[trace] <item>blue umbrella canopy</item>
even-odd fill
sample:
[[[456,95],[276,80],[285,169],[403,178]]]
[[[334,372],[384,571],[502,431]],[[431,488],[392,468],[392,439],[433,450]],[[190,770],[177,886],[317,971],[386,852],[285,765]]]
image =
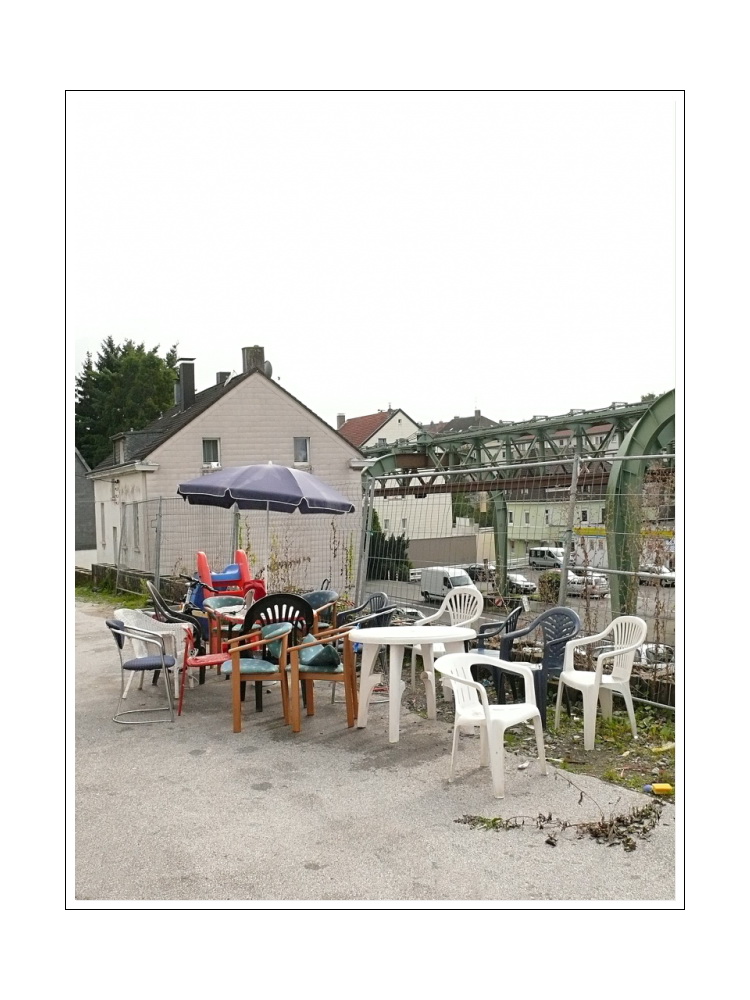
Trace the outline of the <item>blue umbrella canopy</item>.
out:
[[[278,511],[293,513],[296,509],[302,514],[343,514],[355,512],[355,505],[331,486],[308,472],[270,463],[228,468],[193,479],[178,486],[177,493],[191,504],[217,506],[229,508],[236,503],[238,508]]]

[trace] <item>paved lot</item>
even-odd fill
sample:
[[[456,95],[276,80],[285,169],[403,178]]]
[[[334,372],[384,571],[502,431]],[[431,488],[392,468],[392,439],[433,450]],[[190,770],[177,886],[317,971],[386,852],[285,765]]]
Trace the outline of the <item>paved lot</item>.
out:
[[[387,743],[387,704],[372,705],[367,729],[347,729],[343,703],[330,704],[330,685],[321,685],[315,717],[304,717],[302,732],[295,735],[282,723],[277,689],[266,695],[263,714],[256,714],[249,694],[241,735],[231,731],[230,683],[213,675],[186,693],[184,714],[172,724],[131,727],[112,723],[119,690],[118,657],[100,606],[76,604],[76,824],[75,889],[70,887],[69,907],[84,908],[92,901],[240,901],[251,907],[261,901],[320,902],[413,901],[469,901],[512,905],[513,901],[621,901],[627,906],[658,900],[663,908],[683,907],[675,897],[675,808],[665,803],[660,824],[630,852],[577,836],[573,827],[560,832],[554,848],[532,821],[541,813],[574,824],[620,813],[649,801],[645,795],[620,789],[592,778],[575,776],[576,789],[554,767],[543,777],[534,763],[518,771],[525,758],[508,755],[506,799],[492,797],[489,772],[478,768],[478,738],[462,737],[456,782],[447,784],[452,726],[403,712],[399,744]],[[530,817],[522,829],[488,831],[455,822],[465,815]],[[155,694],[148,681],[140,698]]]

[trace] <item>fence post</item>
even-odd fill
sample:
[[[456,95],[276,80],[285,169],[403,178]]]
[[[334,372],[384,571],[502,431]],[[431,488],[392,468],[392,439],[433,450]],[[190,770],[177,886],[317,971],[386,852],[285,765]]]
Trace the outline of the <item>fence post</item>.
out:
[[[229,559],[228,557],[227,564],[233,563],[235,553],[239,547],[239,532],[240,514],[238,506],[235,504],[233,508]]]
[[[154,585],[158,591],[160,587],[160,570],[161,548],[162,522],[162,498],[160,497],[158,501],[156,528],[156,538],[154,568]]]
[[[575,508],[580,459],[580,441],[577,441],[575,453],[572,464],[569,506],[568,504],[567,524],[564,536],[563,561],[561,572],[560,588],[558,601],[561,606],[565,606],[567,598],[568,572],[572,542],[573,530],[575,519]]]
[[[361,540],[360,545],[360,556],[355,593],[355,605],[362,604],[368,562],[374,502],[375,477],[369,479],[367,490],[364,496]]]

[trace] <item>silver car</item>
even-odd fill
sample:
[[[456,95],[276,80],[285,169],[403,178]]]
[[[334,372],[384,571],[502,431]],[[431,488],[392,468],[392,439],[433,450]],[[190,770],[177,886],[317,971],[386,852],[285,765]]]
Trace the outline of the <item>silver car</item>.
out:
[[[571,571],[568,572],[568,580],[567,591],[570,595],[607,596],[610,591],[608,580],[606,576],[588,570],[584,573],[579,574]]]

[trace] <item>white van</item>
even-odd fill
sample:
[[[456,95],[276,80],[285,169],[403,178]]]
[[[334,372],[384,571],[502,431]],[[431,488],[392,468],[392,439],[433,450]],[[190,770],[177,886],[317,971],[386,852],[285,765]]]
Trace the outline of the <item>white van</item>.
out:
[[[467,572],[460,567],[454,566],[433,567],[423,568],[421,572],[421,589],[422,597],[427,601],[434,599],[442,600],[453,587],[475,586]]]
[[[562,568],[564,556],[564,550],[561,548],[549,547],[539,547],[529,549],[528,554],[529,562],[529,566],[533,568]]]

